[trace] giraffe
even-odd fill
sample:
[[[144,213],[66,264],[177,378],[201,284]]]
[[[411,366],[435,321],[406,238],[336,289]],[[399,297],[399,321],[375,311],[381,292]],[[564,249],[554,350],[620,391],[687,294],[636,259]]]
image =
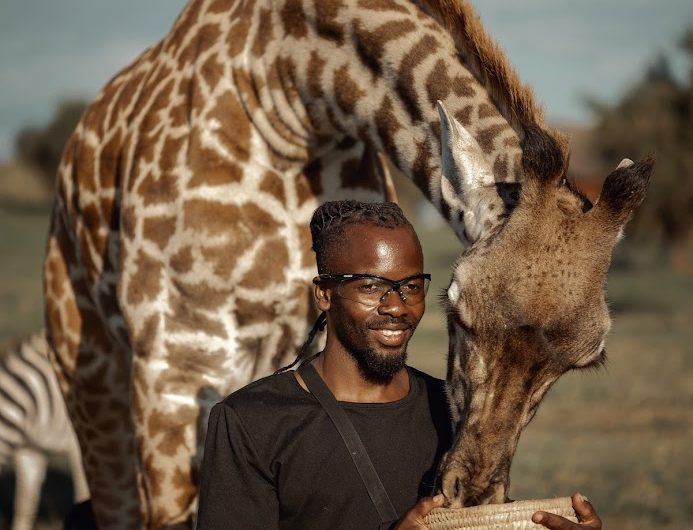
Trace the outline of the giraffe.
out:
[[[527,126],[522,143],[523,180],[517,204],[510,214],[486,223],[475,242],[458,257],[444,297],[449,337],[447,386],[455,433],[454,444],[442,461],[438,475],[448,508],[508,502],[510,466],[521,432],[532,419],[544,395],[561,375],[568,371],[597,368],[606,362],[605,338],[611,325],[604,290],[612,251],[632,213],[644,199],[653,165],[652,158],[635,163],[626,158],[607,177],[595,206],[566,180],[567,157],[554,137],[537,127]],[[474,137],[440,105],[443,141],[452,147],[443,155],[442,174],[461,176],[457,192],[473,203],[483,203],[485,190],[478,184],[493,177],[492,168]]]
[[[166,36],[115,76],[87,109],[65,149],[59,170],[44,270],[47,323],[55,367],[81,444],[95,512],[100,528],[156,528],[190,526],[195,509],[197,475],[209,407],[222,396],[271,371],[293,356],[314,310],[309,300],[309,283],[315,273],[308,224],[311,212],[322,201],[347,197],[382,201],[392,187],[381,159],[390,160],[446,218],[464,244],[486,239],[485,230],[503,223],[516,203],[524,171],[522,146],[528,130],[546,130],[542,110],[485,31],[470,5],[460,0],[191,0]],[[464,175],[440,171],[452,156],[436,107],[437,100],[478,147],[489,170],[477,180],[474,194],[464,195]],[[452,480],[462,461],[450,453],[442,483],[451,503],[464,496],[459,481]],[[544,132],[565,159],[567,141],[556,132]],[[458,425],[465,414],[457,409]]]

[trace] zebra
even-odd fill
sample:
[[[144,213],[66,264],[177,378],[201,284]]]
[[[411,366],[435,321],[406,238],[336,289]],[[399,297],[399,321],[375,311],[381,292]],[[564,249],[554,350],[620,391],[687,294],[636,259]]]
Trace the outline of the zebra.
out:
[[[6,348],[0,354],[0,471],[12,461],[14,465],[16,481],[12,530],[30,530],[34,526],[42,484],[45,476],[48,453],[67,456],[72,477],[75,503],[83,502],[90,496],[82,465],[81,455],[77,439],[68,416],[63,397],[48,357],[49,348],[44,331],[33,334],[24,340]]]

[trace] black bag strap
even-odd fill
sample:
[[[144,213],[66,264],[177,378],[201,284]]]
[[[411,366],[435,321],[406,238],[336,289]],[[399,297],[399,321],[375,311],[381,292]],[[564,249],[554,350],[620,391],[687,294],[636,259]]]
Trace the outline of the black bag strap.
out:
[[[343,440],[367,490],[371,499],[377,510],[382,522],[390,522],[398,519],[398,515],[388,495],[356,430],[343,409],[339,404],[333,394],[312,365],[308,363],[301,366],[298,371],[308,388],[321,405],[334,424]]]

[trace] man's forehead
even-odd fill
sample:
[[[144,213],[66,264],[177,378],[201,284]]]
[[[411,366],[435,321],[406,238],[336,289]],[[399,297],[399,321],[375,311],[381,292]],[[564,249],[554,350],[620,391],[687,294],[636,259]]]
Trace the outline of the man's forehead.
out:
[[[422,255],[417,236],[410,227],[405,225],[392,228],[374,225],[354,224],[345,227],[343,240],[338,243],[333,250],[332,254],[334,265],[346,272],[366,272],[399,266],[407,266],[415,268],[422,268]]]

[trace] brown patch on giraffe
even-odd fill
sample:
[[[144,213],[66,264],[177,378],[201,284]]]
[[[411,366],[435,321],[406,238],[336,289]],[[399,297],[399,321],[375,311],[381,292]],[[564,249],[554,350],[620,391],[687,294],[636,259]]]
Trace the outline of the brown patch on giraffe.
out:
[[[100,211],[97,206],[92,203],[87,203],[84,207],[81,212],[81,219],[87,232],[91,234],[99,229],[102,220]]]
[[[376,11],[390,11],[403,13],[408,14],[409,12],[405,7],[393,2],[390,0],[359,0],[358,6],[365,9]]]
[[[135,238],[136,222],[136,208],[133,206],[129,206],[122,209],[120,226],[121,230],[121,234],[124,235],[127,239],[132,240]],[[124,255],[127,251],[123,248],[122,252]]]
[[[209,310],[215,309],[226,303],[228,296],[227,291],[220,291],[203,283],[190,283],[174,279],[172,283],[179,293],[181,297],[187,299],[192,306],[197,307],[203,307]]]
[[[179,165],[179,156],[182,151],[184,146],[187,142],[187,136],[178,137],[178,138],[168,135],[164,140],[163,145],[159,159],[159,163],[162,173],[169,174],[173,172]]]
[[[238,160],[243,161],[249,159],[250,139],[250,125],[244,110],[237,98],[230,92],[225,92],[218,100],[214,108],[206,114],[205,119],[216,121],[221,127],[214,133],[215,137],[223,142],[224,149],[230,152],[231,160],[225,153],[221,153],[204,144],[202,139],[204,132],[196,128],[190,138],[188,161],[193,174],[190,184],[192,186],[221,184],[241,181],[243,174],[241,167],[234,161]]]
[[[227,352],[223,347],[212,351],[174,343],[166,341],[164,350],[167,352],[166,361],[172,369],[169,377],[165,380],[161,380],[154,383],[153,392],[157,394],[181,390],[183,394],[191,386],[190,379],[198,374],[206,374],[218,372],[219,368],[227,359]],[[195,419],[191,418],[181,423],[185,425],[195,425]]]
[[[298,236],[301,253],[301,266],[305,268],[315,266],[315,255],[312,251],[312,240],[309,225],[299,225],[296,227]]]
[[[425,142],[417,143],[417,152],[412,170],[412,176],[413,180],[421,190],[427,190],[429,186],[429,168],[431,153],[429,144]],[[445,208],[447,202],[443,201],[442,205]]]
[[[234,18],[231,26],[227,34],[228,56],[232,58],[237,56],[242,53],[246,46],[249,32],[253,18],[253,10],[255,7],[255,2],[238,2],[238,12]]]
[[[189,188],[201,186],[214,186],[241,182],[243,177],[243,169],[237,164],[232,161],[228,161],[224,163],[220,163],[216,166],[212,167],[207,167],[198,169],[188,183]]]
[[[163,251],[176,230],[176,224],[177,218],[173,216],[162,216],[150,217],[144,219],[143,226],[143,237],[147,240],[152,241]]]
[[[136,158],[145,160],[151,162],[155,160],[155,149],[157,145],[156,139],[151,132],[157,130],[161,125],[162,117],[167,115],[174,86],[174,79],[169,79],[161,86],[156,84],[157,79],[143,88],[143,94],[149,96],[140,98],[137,107],[142,107],[147,106],[146,112],[144,108],[136,108],[134,112],[144,117],[138,127],[138,129],[144,140],[138,143],[138,148]]]
[[[503,144],[505,147],[518,148],[519,150],[520,146],[521,148],[519,139],[517,136],[513,135],[514,136],[509,136],[504,139]],[[518,157],[520,156],[519,154]]]
[[[245,245],[251,243],[246,237],[241,241],[235,241],[231,244],[210,245],[202,246],[199,250],[202,257],[205,262],[213,267],[213,273],[218,277],[224,280],[228,280],[235,269],[236,263],[240,253],[246,248]]]
[[[161,314],[153,314],[146,319],[138,332],[133,337],[133,350],[136,352],[149,352],[153,351],[154,343],[161,319]]]
[[[489,154],[494,151],[494,142],[497,136],[508,128],[508,124],[497,124],[481,130],[477,133],[476,138],[479,145],[484,152],[484,153]]]
[[[176,468],[173,472],[173,476],[171,478],[171,483],[174,487],[174,491],[179,492],[173,501],[177,504],[180,513],[183,513],[194,501],[197,495],[197,487],[194,483],[193,478],[191,473],[185,471],[180,468]]]
[[[262,302],[258,302],[244,299],[239,297],[236,301],[234,314],[239,327],[244,328],[250,325],[261,323],[273,322],[277,317],[277,312],[274,304],[266,304]]]
[[[475,81],[471,76],[467,77],[458,76],[452,77],[448,76],[447,64],[441,57],[430,72],[426,80],[426,88],[429,103],[434,107],[438,100],[444,101],[448,96],[451,90],[458,98],[465,99],[471,98],[476,94],[473,85]],[[470,104],[469,108],[472,108]]]
[[[208,82],[211,86],[215,86],[224,75],[224,64],[219,61],[217,55],[211,55],[205,60],[200,69],[201,74]]]
[[[169,456],[174,456],[180,448],[185,446],[185,426],[194,424],[195,416],[195,410],[192,406],[177,407],[175,412],[170,413],[154,412],[149,416],[147,424],[147,430],[149,438],[155,438],[160,434],[160,440],[156,446],[157,451]]]
[[[229,13],[229,0],[214,0],[208,5],[207,11],[211,13]]]
[[[493,165],[493,175],[497,178],[501,177],[504,181],[508,174],[508,162],[507,155],[503,154],[499,154],[496,158]]]
[[[164,318],[164,326],[167,333],[174,333],[182,331],[200,331],[204,333],[208,336],[219,337],[224,339],[228,337],[226,329],[222,323],[211,318],[199,311],[186,300],[177,295],[174,291],[169,294],[169,306],[171,311]]]
[[[321,98],[324,94],[322,84],[322,76],[326,63],[314,49],[310,56],[307,67],[307,83],[309,94],[316,99]]]
[[[272,19],[272,12],[267,8],[260,8],[257,16],[258,20],[255,39],[251,48],[251,54],[257,58],[262,57],[266,50],[268,43],[274,40],[274,25]]]
[[[196,34],[196,45],[197,49],[195,55],[197,57],[220,41],[222,36],[222,32],[219,23],[206,23],[197,29]]]
[[[315,159],[305,166],[302,174],[296,176],[295,188],[299,207],[303,205],[307,201],[323,193],[321,174],[321,163],[320,159]]]
[[[308,32],[308,28],[306,22],[306,17],[304,12],[302,0],[287,0],[280,12],[280,17],[284,28],[287,34],[299,40],[305,38]]]
[[[333,41],[339,46],[343,45],[345,31],[343,25],[336,21],[339,10],[345,7],[342,0],[321,0],[314,3],[315,15],[315,27],[317,34],[327,40]]]
[[[474,110],[474,106],[468,105],[462,109],[457,111],[454,115],[456,120],[466,127],[469,127],[472,123],[472,113]]]
[[[375,75],[381,75],[382,71],[381,64],[381,59],[384,53],[384,49],[387,43],[391,41],[402,37],[417,30],[417,26],[411,20],[405,19],[388,21],[374,29],[365,29],[358,20],[354,21],[352,29],[355,39],[355,49],[362,63]]]
[[[144,249],[139,249],[135,262],[136,271],[130,278],[126,295],[127,303],[131,305],[138,305],[146,301],[153,300],[160,291],[160,287],[162,271],[162,264],[160,260],[150,255]]]
[[[190,107],[187,103],[190,97],[191,83],[190,79],[186,78],[182,78],[177,81],[178,85],[177,91],[182,98],[183,104],[173,105],[169,112],[168,118],[170,127],[173,128],[185,127],[187,132],[191,122]],[[187,133],[181,139],[184,142],[183,145],[187,145]],[[170,135],[166,139],[173,139]],[[180,74],[182,76],[187,74]]]
[[[414,82],[414,72],[417,68],[426,58],[435,53],[440,47],[439,41],[431,35],[424,35],[417,43],[412,46],[410,50],[402,59],[397,77],[396,90],[402,102],[413,121],[417,122],[422,120],[423,116],[418,99],[419,95]]]
[[[248,113],[251,113],[262,106],[258,99],[258,95],[264,87],[264,80],[255,76],[244,70],[239,68],[232,68],[231,73],[233,81],[237,87],[238,95],[243,102],[245,107],[248,107]],[[248,122],[251,120],[245,110],[241,108],[245,115],[244,119]],[[236,97],[234,94],[230,96]]]
[[[363,98],[368,93],[361,89],[355,79],[349,74],[349,65],[345,64],[335,70],[334,77],[334,94],[337,104],[344,114],[350,115],[354,113],[355,106],[359,99]]]
[[[169,263],[174,272],[183,273],[189,272],[193,268],[194,260],[191,247],[184,247],[171,256]]]
[[[376,130],[384,146],[386,153],[390,156],[392,160],[396,162],[398,158],[399,149],[394,137],[398,130],[402,128],[396,114],[392,100],[387,94],[375,114]]]
[[[435,106],[438,100],[443,101],[445,100],[450,92],[452,85],[452,81],[447,72],[447,66],[444,60],[441,58],[436,63],[436,64],[427,77],[425,85],[429,103],[431,106]]]
[[[116,132],[102,148],[100,153],[99,162],[99,184],[102,189],[111,189],[117,184],[116,180],[121,173],[122,149],[122,136],[119,129]]]
[[[191,199],[183,203],[184,225],[191,230],[211,235],[226,234],[233,234],[234,240],[240,242],[238,245],[234,244],[234,249],[247,248],[248,244],[256,239],[258,233],[273,233],[281,226],[273,217],[258,206],[252,203],[248,203],[244,205],[226,204],[211,200]]]
[[[190,2],[182,12],[166,39],[167,45],[173,47],[179,47],[185,40],[189,33],[191,28],[199,18],[203,3],[201,2]],[[228,11],[228,3],[226,9]]]
[[[261,289],[275,283],[282,283],[284,280],[284,269],[289,260],[289,252],[287,248],[287,243],[285,239],[277,236],[269,238],[263,243],[254,260],[254,264],[243,277],[240,283],[243,287],[251,289]]]
[[[159,203],[170,203],[175,201],[178,196],[178,179],[169,173],[163,173],[158,177],[150,172],[142,179],[137,187],[137,193],[142,199],[144,205],[148,206]]]
[[[269,194],[276,198],[280,203],[285,204],[286,202],[286,196],[284,188],[284,183],[280,175],[274,171],[269,170],[264,173],[259,186],[259,190]]]
[[[496,116],[499,114],[496,108],[492,105],[488,103],[483,103],[479,106],[478,113],[478,117],[480,120],[483,119]]]
[[[250,125],[248,117],[245,110],[235,94],[227,91],[222,95],[217,98],[217,103],[212,111],[207,114],[206,118],[216,120],[220,126],[218,136],[221,136],[226,141],[225,146],[231,153],[234,158],[241,161],[245,161],[249,159],[250,143]]]
[[[86,191],[92,193],[96,193],[98,189],[96,178],[98,173],[96,170],[96,156],[93,148],[85,142],[80,142],[76,155],[79,159],[74,163],[72,174],[73,187],[76,199],[79,195],[80,190]]]

